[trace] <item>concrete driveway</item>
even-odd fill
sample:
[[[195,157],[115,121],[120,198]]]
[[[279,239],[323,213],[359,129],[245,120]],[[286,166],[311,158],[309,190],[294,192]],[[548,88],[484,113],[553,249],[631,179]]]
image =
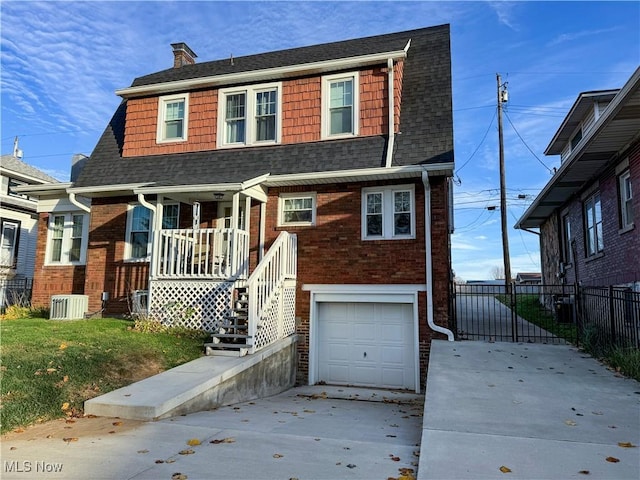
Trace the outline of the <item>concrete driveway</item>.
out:
[[[109,430],[84,435],[71,424],[46,438],[35,438],[27,431],[20,435],[13,434],[2,442],[2,479],[154,479],[333,479],[385,479],[401,477],[402,468],[417,470],[423,411],[423,396],[385,391],[322,386],[295,388],[277,396],[150,423],[109,420]],[[190,439],[197,439],[201,445],[187,445]]]

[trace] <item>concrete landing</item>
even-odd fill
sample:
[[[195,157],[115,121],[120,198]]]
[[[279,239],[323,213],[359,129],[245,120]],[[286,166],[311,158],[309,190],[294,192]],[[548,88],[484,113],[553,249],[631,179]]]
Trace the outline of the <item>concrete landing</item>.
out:
[[[638,480],[640,474],[640,382],[618,375],[573,346],[561,345],[433,341],[430,353],[418,479],[554,479],[575,478]]]
[[[92,399],[85,402],[85,413],[91,415],[140,420],[153,420],[200,411],[277,394],[289,389],[295,384],[296,370],[296,350],[297,336],[291,336],[277,342],[252,355],[240,357],[216,356],[205,356],[141,381]]]

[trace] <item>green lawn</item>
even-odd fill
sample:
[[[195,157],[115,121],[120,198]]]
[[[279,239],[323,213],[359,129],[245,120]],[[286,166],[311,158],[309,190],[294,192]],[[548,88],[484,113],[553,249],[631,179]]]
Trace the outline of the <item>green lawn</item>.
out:
[[[97,319],[70,321],[56,321],[32,318],[0,321],[0,388],[1,400],[0,413],[2,433],[37,422],[82,413],[84,401],[194,359],[200,356],[205,335],[196,338],[192,335],[178,335],[166,333],[142,333],[130,330],[134,322],[117,319]]]

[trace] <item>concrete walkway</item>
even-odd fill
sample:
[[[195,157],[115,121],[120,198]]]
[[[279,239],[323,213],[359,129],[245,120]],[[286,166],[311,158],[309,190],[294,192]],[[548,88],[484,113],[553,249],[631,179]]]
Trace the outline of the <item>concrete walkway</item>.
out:
[[[575,478],[633,480],[640,478],[640,401],[640,383],[618,376],[590,357],[569,346],[530,344],[434,341],[431,348],[418,479],[556,479]],[[637,447],[623,448],[630,443]]]

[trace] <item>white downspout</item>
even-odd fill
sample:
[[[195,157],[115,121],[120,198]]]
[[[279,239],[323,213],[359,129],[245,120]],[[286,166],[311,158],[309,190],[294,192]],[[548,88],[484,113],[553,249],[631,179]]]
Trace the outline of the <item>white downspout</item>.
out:
[[[152,212],[153,218],[151,233],[151,259],[149,271],[147,305],[147,309],[149,310],[152,303],[151,278],[155,277],[157,256],[153,253],[157,251],[156,229],[156,225],[158,221],[157,210],[156,206],[147,201],[142,193],[138,193],[138,200],[140,204],[147,208]]]
[[[392,58],[389,58],[387,62],[388,68],[388,98],[389,96],[388,105],[388,120],[389,128],[386,162],[385,164],[386,168],[390,168],[392,164],[395,136],[395,121],[394,113],[395,109],[394,100],[394,63]]]
[[[422,171],[422,181],[424,186],[425,202],[425,245],[426,285],[427,309],[427,319],[429,327],[433,330],[447,335],[449,341],[454,341],[454,334],[449,329],[436,325],[434,320],[433,301],[433,279],[432,262],[431,221],[431,193],[428,172]]]
[[[87,206],[82,203],[78,200],[77,199],[75,193],[69,192],[69,199],[71,203],[87,213],[90,213],[91,211],[90,207]]]

